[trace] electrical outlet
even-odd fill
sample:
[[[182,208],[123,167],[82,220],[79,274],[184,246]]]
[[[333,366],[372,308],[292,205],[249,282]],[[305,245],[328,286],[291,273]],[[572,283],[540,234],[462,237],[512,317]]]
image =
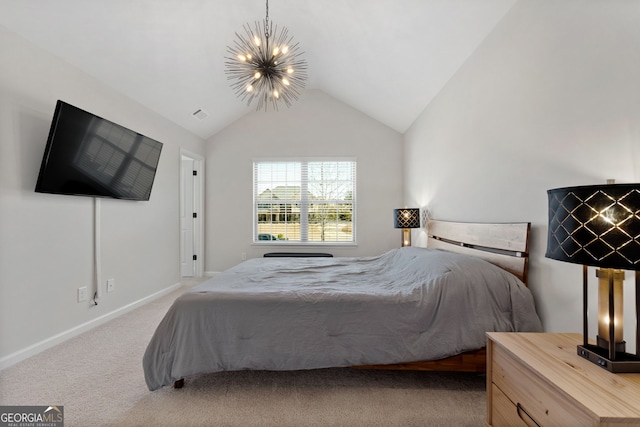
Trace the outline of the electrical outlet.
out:
[[[83,302],[88,300],[88,291],[87,287],[81,287],[77,289],[77,298],[78,302]]]
[[[115,279],[112,278],[107,280],[107,292],[111,292],[115,290]]]
[[[246,252],[242,252],[241,255],[241,260],[243,260],[243,261],[247,259],[247,255]]]

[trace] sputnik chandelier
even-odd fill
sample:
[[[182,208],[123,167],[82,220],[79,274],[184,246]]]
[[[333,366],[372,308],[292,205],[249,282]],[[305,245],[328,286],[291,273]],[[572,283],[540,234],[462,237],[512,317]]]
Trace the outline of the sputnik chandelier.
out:
[[[288,31],[284,26],[279,33],[277,26],[273,29],[273,24],[269,22],[269,4],[266,0],[266,18],[261,24],[256,21],[253,30],[248,24],[244,24],[245,36],[236,33],[237,38],[233,46],[228,46],[227,51],[231,56],[225,57],[225,62],[227,78],[233,81],[231,85],[237,96],[250,105],[255,99],[257,103],[257,110],[263,109],[267,111],[269,103],[276,111],[281,100],[289,108],[293,100],[297,100],[304,85],[307,77],[307,62],[300,56],[305,52],[300,52],[298,43],[293,44],[293,38],[288,36]]]

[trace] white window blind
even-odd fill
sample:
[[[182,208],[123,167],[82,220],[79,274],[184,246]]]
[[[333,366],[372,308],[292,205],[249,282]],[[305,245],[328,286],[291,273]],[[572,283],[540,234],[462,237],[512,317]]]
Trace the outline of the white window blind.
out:
[[[254,161],[254,242],[270,241],[270,243],[286,242],[317,243],[355,243],[356,167],[356,160],[311,160],[281,161],[266,160]]]

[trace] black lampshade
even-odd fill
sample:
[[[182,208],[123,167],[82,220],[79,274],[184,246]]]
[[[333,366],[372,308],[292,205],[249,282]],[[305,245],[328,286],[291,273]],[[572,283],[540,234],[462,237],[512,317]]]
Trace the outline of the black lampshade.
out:
[[[416,208],[406,208],[404,209],[394,209],[394,228],[420,228],[420,210]]]
[[[546,257],[562,261],[604,268],[612,268],[628,270],[640,270],[640,184],[608,184],[601,185],[570,187],[548,190],[549,221]]]

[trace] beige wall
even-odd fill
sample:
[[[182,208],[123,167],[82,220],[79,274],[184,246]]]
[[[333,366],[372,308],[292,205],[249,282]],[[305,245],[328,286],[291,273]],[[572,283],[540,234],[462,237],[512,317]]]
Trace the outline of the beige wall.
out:
[[[639,182],[640,176],[640,8],[637,2],[621,0],[610,1],[582,0],[545,1],[520,0],[405,134],[406,203],[430,207],[435,218],[468,221],[531,221],[533,230],[531,252],[530,283],[546,330],[581,332],[582,307],[581,266],[545,259],[547,224],[547,189],[566,186],[600,184],[613,177],[619,183]],[[633,334],[632,275],[628,274],[626,284],[627,300],[626,315],[627,335]],[[596,285],[595,272],[590,269],[593,291]],[[419,234],[420,243],[424,245],[424,234]],[[629,345],[633,345],[633,337],[628,336]],[[589,299],[596,304],[594,293]]]
[[[179,282],[179,208],[178,204],[180,147],[203,154],[204,141],[169,122],[123,95],[104,86],[77,69],[0,27],[0,174],[0,369],[71,334],[111,314]],[[77,303],[77,288],[86,286],[92,295],[94,287],[94,210],[92,198],[34,193],[34,189],[55,105],[58,98],[165,143],[149,203],[104,199],[100,201],[101,261],[102,285],[106,289],[106,279],[116,279],[115,292],[104,293],[97,306],[91,307],[88,302]]]
[[[355,157],[357,164],[357,246],[327,247],[286,247],[287,251],[331,252],[336,256],[376,255],[399,245],[400,231],[393,228],[392,209],[403,206],[402,161],[402,135],[320,91],[309,90],[289,109],[283,108],[277,112],[251,112],[210,139],[207,147],[206,222],[207,259],[205,269],[210,272],[222,271],[240,262],[242,253],[246,253],[248,258],[260,257],[266,252],[283,250],[281,246],[252,245],[252,163],[254,158],[321,157],[331,156]]]

